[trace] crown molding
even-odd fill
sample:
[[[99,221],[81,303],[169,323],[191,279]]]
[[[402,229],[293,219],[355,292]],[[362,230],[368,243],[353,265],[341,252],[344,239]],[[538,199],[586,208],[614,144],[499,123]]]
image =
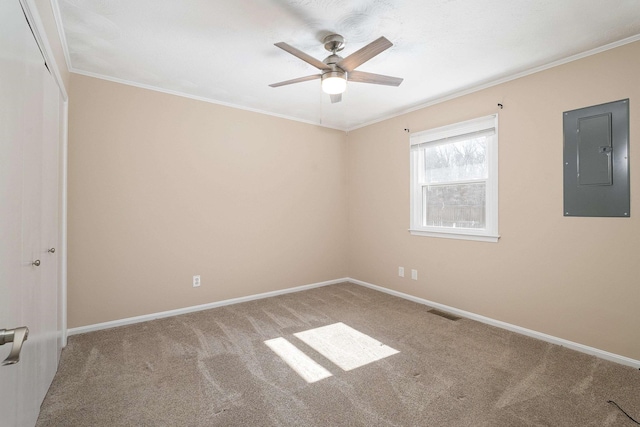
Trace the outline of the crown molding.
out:
[[[352,131],[362,128],[425,108],[495,86],[537,73],[569,63],[619,47],[628,44],[635,42],[640,41],[640,34],[633,36],[596,48],[539,66],[517,73],[506,76],[501,78],[453,92],[446,95],[428,100],[425,102],[417,105],[371,121],[346,129],[346,131]]]

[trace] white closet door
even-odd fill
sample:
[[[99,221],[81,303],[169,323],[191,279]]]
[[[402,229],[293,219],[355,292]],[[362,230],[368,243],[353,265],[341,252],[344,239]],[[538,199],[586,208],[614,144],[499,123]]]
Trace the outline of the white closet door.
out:
[[[23,70],[24,75],[22,95],[24,99],[21,112],[23,153],[22,164],[22,282],[22,317],[19,326],[27,326],[30,332],[21,354],[21,361],[15,366],[19,368],[18,395],[18,425],[32,425],[33,411],[30,405],[38,399],[40,370],[38,364],[42,346],[38,316],[41,277],[42,273],[41,231],[42,182],[43,100],[43,90],[42,59],[33,52]],[[40,267],[32,264],[39,261]],[[13,367],[2,367],[1,369],[10,369]]]
[[[42,350],[38,352],[40,377],[37,383],[40,388],[38,392],[38,397],[41,402],[45,395],[57,369],[59,352],[58,351],[60,326],[58,322],[58,303],[59,229],[59,177],[60,105],[61,99],[59,90],[52,76],[45,70],[43,85],[44,94],[43,107],[43,129],[41,179],[42,184],[41,205],[41,236],[40,243],[41,275],[38,290],[38,297],[36,301]]]
[[[0,195],[2,202],[0,206],[0,329],[11,329],[21,326],[29,327],[29,336],[22,349],[19,363],[0,367],[0,426],[34,426],[40,406],[57,368],[58,343],[57,256],[47,250],[55,246],[58,239],[58,203],[59,95],[55,82],[44,65],[44,61],[25,18],[18,0],[2,0],[0,4]],[[8,355],[12,342],[0,347],[0,362]],[[37,259],[40,266],[32,265]]]
[[[24,34],[23,23],[16,18],[21,11],[17,2],[4,1],[0,3],[0,201],[0,330],[21,326],[22,296],[22,172],[23,144],[19,143],[22,139],[22,123],[23,99],[21,86],[23,81],[24,57],[28,57],[28,44]],[[0,367],[0,414],[2,414],[2,425],[11,426],[18,426],[18,401],[17,397],[18,379],[22,374],[20,365]],[[0,360],[4,360],[8,353],[10,344],[5,344],[0,350]]]

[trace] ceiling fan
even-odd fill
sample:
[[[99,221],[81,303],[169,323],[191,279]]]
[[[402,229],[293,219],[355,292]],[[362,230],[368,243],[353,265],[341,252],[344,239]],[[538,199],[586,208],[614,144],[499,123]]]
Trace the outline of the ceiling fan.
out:
[[[284,42],[274,44],[278,47],[319,69],[321,73],[272,84],[268,86],[276,87],[318,79],[322,80],[322,90],[330,95],[332,103],[341,102],[342,94],[346,89],[347,81],[394,86],[399,86],[404,79],[395,77],[354,70],[359,66],[394,45],[387,38],[381,37],[348,56],[344,59],[336,53],[344,50],[345,40],[341,35],[332,34],[325,37],[323,41],[325,49],[332,53],[328,57],[321,61]]]

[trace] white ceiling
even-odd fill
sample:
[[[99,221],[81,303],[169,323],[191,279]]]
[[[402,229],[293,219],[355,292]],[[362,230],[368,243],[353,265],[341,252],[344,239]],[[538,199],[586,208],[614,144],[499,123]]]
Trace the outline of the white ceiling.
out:
[[[346,130],[401,113],[441,98],[485,85],[614,43],[640,40],[640,0],[227,0],[53,0],[64,30],[67,60],[72,71],[247,109]],[[319,79],[272,89],[268,84],[317,73],[317,69],[273,45],[277,42],[285,42],[321,60],[328,55],[321,42],[324,36],[339,32],[348,42],[341,56],[346,56],[381,36],[385,36],[395,45],[361,66],[357,70],[405,78],[399,88],[351,82],[340,104],[331,104],[328,96],[321,92]]]

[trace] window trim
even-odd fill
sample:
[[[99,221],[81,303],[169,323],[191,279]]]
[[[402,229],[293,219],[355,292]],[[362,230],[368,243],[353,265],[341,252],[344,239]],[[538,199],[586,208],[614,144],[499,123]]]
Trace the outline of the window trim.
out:
[[[411,134],[410,139],[410,226],[409,231],[411,235],[455,239],[489,242],[498,242],[499,237],[498,230],[498,114],[486,116]],[[421,196],[416,201],[417,190],[416,185],[421,191],[423,183],[414,181],[414,161],[411,154],[415,146],[430,144],[441,144],[453,141],[464,135],[483,132],[491,128],[495,130],[494,136],[487,146],[487,158],[488,176],[486,180],[486,228],[482,229],[460,228],[450,228],[427,226],[420,226],[420,221],[423,201]]]

